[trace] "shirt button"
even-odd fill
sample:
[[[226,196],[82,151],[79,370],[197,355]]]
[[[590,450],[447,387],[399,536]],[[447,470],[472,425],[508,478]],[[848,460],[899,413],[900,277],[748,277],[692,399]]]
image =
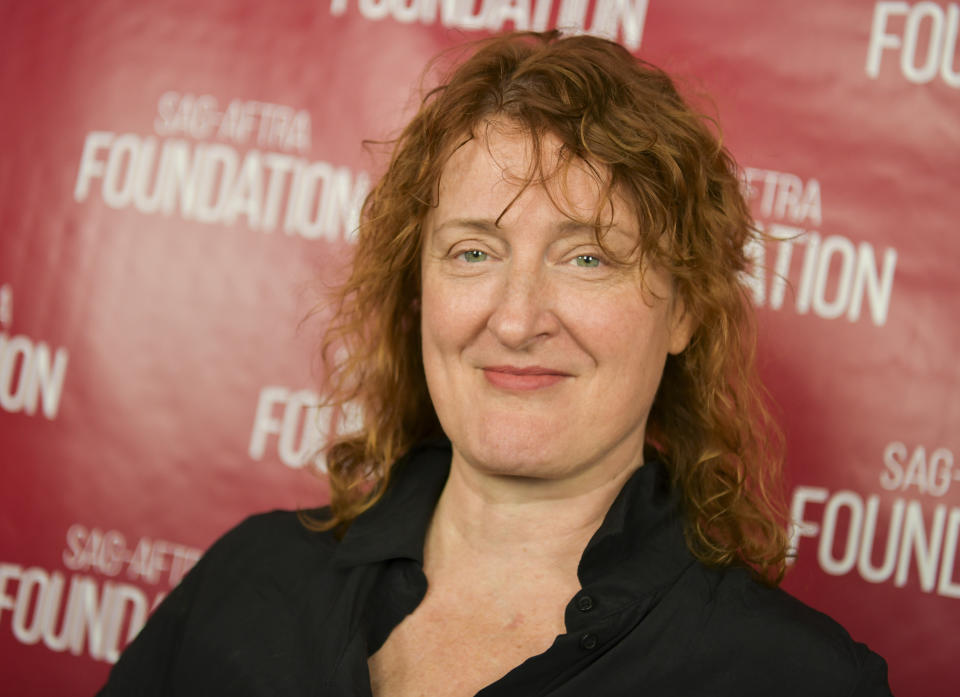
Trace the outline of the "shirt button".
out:
[[[597,636],[591,633],[586,633],[581,636],[580,640],[580,644],[581,648],[588,651],[594,649],[598,644],[598,640]]]
[[[577,607],[579,611],[584,612],[588,612],[593,608],[594,604],[592,598],[588,595],[581,595],[577,600]]]

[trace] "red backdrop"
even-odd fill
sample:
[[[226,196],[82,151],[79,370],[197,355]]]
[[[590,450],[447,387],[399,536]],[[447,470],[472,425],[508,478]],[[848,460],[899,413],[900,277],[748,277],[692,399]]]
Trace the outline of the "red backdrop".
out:
[[[781,240],[753,250],[760,270],[751,281],[760,310],[763,371],[783,413],[798,557],[785,586],[808,603],[831,614],[889,660],[892,686],[898,695],[956,695],[956,628],[960,622],[960,437],[958,276],[960,199],[952,189],[960,167],[959,5],[948,2],[612,0],[414,0],[158,1],[138,7],[117,0],[35,1],[0,8],[0,417],[0,684],[5,695],[89,695],[151,608],[216,537],[251,511],[323,503],[328,492],[304,467],[314,444],[352,415],[317,413],[313,355],[323,316],[297,330],[320,289],[343,273],[360,202],[384,160],[362,149],[360,140],[394,135],[416,100],[415,82],[427,59],[443,48],[502,29],[562,26],[618,37],[630,50],[677,75],[688,93],[718,112],[760,224]]]

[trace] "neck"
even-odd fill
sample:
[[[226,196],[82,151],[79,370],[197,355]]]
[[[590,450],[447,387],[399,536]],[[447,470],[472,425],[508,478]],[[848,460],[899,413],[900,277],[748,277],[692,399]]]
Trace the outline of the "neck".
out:
[[[468,465],[454,452],[450,474],[435,511],[425,542],[425,570],[428,576],[460,572],[474,574],[474,582],[486,577],[494,584],[528,575],[540,582],[557,582],[578,587],[577,567],[585,547],[600,526],[613,501],[635,468],[625,468],[612,476],[586,481],[570,482],[490,474]]]

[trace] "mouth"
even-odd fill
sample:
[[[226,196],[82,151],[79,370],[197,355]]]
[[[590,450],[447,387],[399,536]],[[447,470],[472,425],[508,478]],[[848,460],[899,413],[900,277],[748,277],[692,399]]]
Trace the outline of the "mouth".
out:
[[[567,378],[572,377],[569,373],[539,366],[520,367],[516,366],[488,366],[483,368],[484,375],[489,383],[498,388],[513,391],[529,391],[549,387]]]

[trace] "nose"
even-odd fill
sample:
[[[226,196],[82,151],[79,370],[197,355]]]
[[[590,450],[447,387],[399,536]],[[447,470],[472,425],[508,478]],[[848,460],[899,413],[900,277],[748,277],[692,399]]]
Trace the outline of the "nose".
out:
[[[547,272],[540,266],[511,264],[505,272],[495,308],[488,320],[488,328],[504,346],[514,350],[525,350],[553,335],[559,330],[560,322],[554,311],[553,294]]]

